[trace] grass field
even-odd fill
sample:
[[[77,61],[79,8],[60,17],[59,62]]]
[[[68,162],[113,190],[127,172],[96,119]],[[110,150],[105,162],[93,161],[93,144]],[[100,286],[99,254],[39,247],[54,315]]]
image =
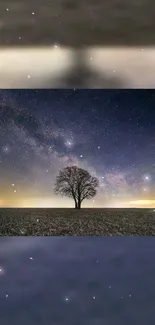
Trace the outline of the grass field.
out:
[[[81,209],[80,211],[72,209],[59,209],[55,208],[49,209],[29,209],[14,208],[10,209],[0,209],[0,236],[13,236],[17,235],[24,236],[46,236],[50,235],[61,236],[81,236],[85,235],[87,236],[96,235],[121,236],[123,235],[128,236],[132,235],[147,236],[155,236],[155,211],[152,209],[116,209],[118,208],[110,209]]]

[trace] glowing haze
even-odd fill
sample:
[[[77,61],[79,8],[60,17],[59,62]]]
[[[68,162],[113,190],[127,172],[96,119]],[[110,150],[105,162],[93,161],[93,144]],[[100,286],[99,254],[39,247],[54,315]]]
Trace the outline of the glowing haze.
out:
[[[119,90],[115,91],[93,90],[0,90],[0,177],[1,181],[0,192],[0,206],[19,207],[74,207],[74,201],[68,198],[54,195],[53,191],[55,179],[60,170],[69,165],[76,165],[85,169],[98,178],[100,183],[98,193],[94,199],[84,201],[83,207],[146,207],[151,208],[155,206],[155,131],[154,127],[155,121],[155,90]]]

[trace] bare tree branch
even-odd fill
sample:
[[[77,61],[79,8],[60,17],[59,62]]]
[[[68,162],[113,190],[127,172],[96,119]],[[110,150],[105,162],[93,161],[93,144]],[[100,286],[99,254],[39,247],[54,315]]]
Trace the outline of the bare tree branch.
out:
[[[89,199],[93,197],[97,194],[97,190],[96,190],[99,185],[99,181],[96,177],[92,177],[86,170],[79,168],[76,166],[65,167],[61,172],[60,170],[59,174],[56,179],[55,188],[54,190],[55,194],[60,194],[63,196],[67,196],[74,199],[75,204],[75,208],[79,208],[80,209],[82,201],[85,199]]]

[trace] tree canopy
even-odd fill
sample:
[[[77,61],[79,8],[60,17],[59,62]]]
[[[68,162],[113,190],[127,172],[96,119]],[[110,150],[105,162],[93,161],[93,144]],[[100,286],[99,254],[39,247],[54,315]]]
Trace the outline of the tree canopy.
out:
[[[55,188],[54,190],[55,194],[60,194],[63,196],[67,196],[74,199],[75,204],[75,208],[80,209],[81,207],[81,203],[82,203],[84,199],[90,199],[94,197],[97,193],[97,187],[99,186],[99,182],[97,178],[92,176],[91,176],[89,172],[83,169],[76,166],[71,166],[65,168],[59,172],[59,174],[56,179]]]

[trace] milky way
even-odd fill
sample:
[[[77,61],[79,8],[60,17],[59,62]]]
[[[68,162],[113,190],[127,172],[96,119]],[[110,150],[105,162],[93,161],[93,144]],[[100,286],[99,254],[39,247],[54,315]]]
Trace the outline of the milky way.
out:
[[[83,206],[87,207],[116,206],[153,206],[155,202],[154,194],[155,186],[155,134],[154,130],[155,114],[155,90],[106,91],[102,90],[74,90],[0,90],[0,174],[1,178],[0,201],[1,206],[31,206],[72,207],[73,203],[71,199],[54,196],[53,191],[54,182],[59,170],[69,165],[76,165],[86,169],[93,175],[98,177],[100,184],[97,196],[92,200],[84,202]]]

